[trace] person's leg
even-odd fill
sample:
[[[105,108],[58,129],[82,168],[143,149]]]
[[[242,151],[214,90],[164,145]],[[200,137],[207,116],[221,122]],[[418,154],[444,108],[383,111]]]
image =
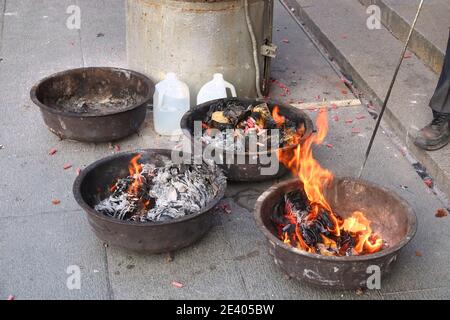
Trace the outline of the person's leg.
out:
[[[440,113],[445,113],[450,114],[450,34],[445,59],[444,65],[437,87],[435,92],[430,102],[430,106],[433,111]]]
[[[450,141],[450,34],[445,59],[444,66],[435,92],[430,102],[430,106],[433,112],[433,121],[419,132],[418,136],[415,140],[415,144],[421,148],[427,150],[437,150],[447,145]]]

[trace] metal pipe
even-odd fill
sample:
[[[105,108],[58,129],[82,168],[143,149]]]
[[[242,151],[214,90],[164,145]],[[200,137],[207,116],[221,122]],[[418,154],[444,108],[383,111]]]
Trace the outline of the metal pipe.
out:
[[[260,68],[258,56],[258,46],[255,34],[253,28],[249,13],[249,9],[248,0],[244,0],[244,6],[247,25],[250,35],[253,48],[253,53],[256,75],[255,84],[258,98],[262,98],[263,96],[261,90],[260,72]]]

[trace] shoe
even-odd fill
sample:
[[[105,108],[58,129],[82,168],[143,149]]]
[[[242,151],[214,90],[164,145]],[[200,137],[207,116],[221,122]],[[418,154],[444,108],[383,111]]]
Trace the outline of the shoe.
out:
[[[432,122],[421,130],[413,143],[420,148],[425,150],[432,151],[440,149],[447,145],[450,141],[450,114],[434,112],[434,118]]]

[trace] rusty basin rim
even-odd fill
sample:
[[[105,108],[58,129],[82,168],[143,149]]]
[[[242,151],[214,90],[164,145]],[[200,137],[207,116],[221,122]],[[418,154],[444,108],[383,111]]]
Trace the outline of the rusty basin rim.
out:
[[[302,143],[312,135],[314,130],[314,125],[312,120],[306,112],[291,105],[274,100],[270,100],[257,98],[239,97],[233,98],[217,99],[198,105],[191,109],[183,115],[180,125],[183,133],[186,137],[190,139],[192,143],[195,143],[194,138],[191,133],[189,129],[190,125],[188,122],[188,118],[200,109],[209,106],[222,100],[226,101],[235,100],[242,101],[245,103],[255,102],[260,103],[266,103],[270,105],[277,105],[280,107],[288,109],[291,108],[300,115],[302,115],[305,122],[306,131],[302,138],[300,139],[300,143]],[[290,145],[274,150],[270,150],[254,152],[244,151],[246,152],[239,152],[226,150],[222,148],[216,148],[216,150],[220,151],[224,154],[231,154],[245,156],[256,156],[270,154],[279,150],[284,151],[290,150],[296,148],[298,145]]]
[[[290,252],[306,258],[337,263],[356,262],[363,262],[370,261],[385,257],[394,254],[399,251],[413,239],[417,230],[417,216],[415,212],[408,202],[389,189],[372,182],[352,177],[334,177],[334,180],[347,181],[354,182],[377,188],[384,192],[388,193],[406,208],[409,226],[406,236],[394,246],[385,249],[373,254],[347,257],[333,256],[325,256],[317,254],[313,254],[293,247],[286,244],[279,239],[269,230],[265,226],[261,218],[261,211],[263,203],[268,195],[281,188],[299,183],[299,179],[292,179],[282,182],[271,187],[259,197],[256,203],[254,211],[254,217],[259,228],[263,233],[269,242],[276,244],[279,247]]]
[[[33,103],[42,109],[50,113],[66,117],[81,118],[98,118],[110,116],[125,113],[143,106],[144,105],[149,103],[152,99],[152,88],[154,87],[154,83],[145,75],[136,71],[123,68],[109,67],[103,67],[86,67],[70,69],[52,74],[38,81],[30,90],[30,97]],[[47,81],[51,80],[51,79],[64,76],[74,72],[88,71],[92,71],[94,70],[102,70],[110,72],[123,73],[128,73],[135,76],[145,83],[148,87],[148,93],[141,101],[120,110],[105,112],[102,114],[78,113],[70,111],[66,111],[50,107],[39,100],[37,96],[37,91],[40,86]]]
[[[166,225],[172,225],[182,223],[196,218],[197,217],[206,213],[215,207],[221,200],[224,196],[227,188],[226,180],[224,187],[214,199],[202,210],[198,213],[184,216],[180,218],[167,221],[157,222],[142,222],[124,221],[110,217],[98,212],[88,204],[86,202],[83,198],[81,192],[81,186],[86,177],[89,173],[94,171],[101,165],[106,164],[122,157],[131,157],[140,154],[150,153],[163,155],[170,154],[173,150],[165,149],[139,149],[135,151],[123,152],[109,156],[96,161],[81,171],[80,175],[75,180],[73,186],[73,194],[76,201],[86,213],[96,218],[106,222],[120,225],[137,227],[148,228]]]

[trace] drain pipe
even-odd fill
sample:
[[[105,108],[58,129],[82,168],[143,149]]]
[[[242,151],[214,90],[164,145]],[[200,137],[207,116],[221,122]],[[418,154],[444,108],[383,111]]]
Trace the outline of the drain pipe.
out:
[[[256,75],[256,89],[258,98],[263,98],[263,97],[260,84],[261,84],[260,77],[260,68],[258,56],[258,46],[249,13],[249,9],[248,0],[244,0],[244,6],[247,25],[249,33],[251,38],[253,49],[253,53]]]

